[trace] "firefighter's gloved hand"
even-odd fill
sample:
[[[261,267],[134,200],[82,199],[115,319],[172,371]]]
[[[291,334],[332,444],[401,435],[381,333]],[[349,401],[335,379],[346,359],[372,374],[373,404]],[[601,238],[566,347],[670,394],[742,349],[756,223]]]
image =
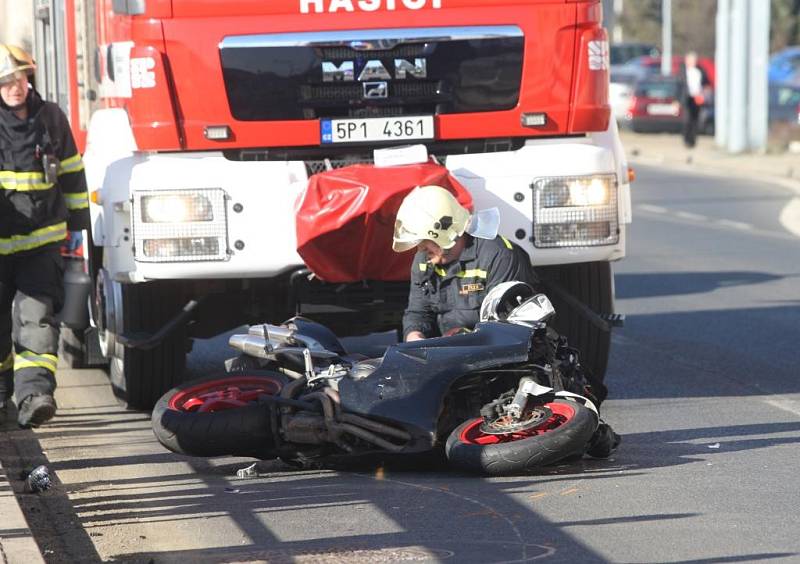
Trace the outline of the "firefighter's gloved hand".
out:
[[[63,249],[67,254],[75,254],[79,250],[82,245],[83,241],[83,231],[70,231],[68,238],[65,242]]]

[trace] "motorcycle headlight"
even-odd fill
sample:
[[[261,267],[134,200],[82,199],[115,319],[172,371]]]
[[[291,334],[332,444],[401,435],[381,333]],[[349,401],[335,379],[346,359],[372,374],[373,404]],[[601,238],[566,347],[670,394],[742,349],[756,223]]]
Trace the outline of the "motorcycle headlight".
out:
[[[536,179],[532,186],[534,195],[533,226],[535,246],[541,248],[579,246],[594,246],[616,244],[619,238],[619,232],[617,208],[617,180],[614,174],[603,175],[548,177]]]

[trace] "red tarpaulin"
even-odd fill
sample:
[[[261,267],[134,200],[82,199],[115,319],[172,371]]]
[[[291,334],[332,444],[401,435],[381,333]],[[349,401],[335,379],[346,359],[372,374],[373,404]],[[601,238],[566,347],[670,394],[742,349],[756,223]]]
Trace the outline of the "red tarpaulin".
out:
[[[465,207],[472,210],[472,199],[469,193],[441,164],[429,163],[377,168],[371,165],[354,165],[313,175],[296,203],[296,220],[297,250],[310,270],[322,280],[339,283],[366,280],[382,280],[387,281],[408,280],[414,250],[396,254],[392,249],[392,237],[396,213],[405,195],[417,186],[438,185],[450,190]]]

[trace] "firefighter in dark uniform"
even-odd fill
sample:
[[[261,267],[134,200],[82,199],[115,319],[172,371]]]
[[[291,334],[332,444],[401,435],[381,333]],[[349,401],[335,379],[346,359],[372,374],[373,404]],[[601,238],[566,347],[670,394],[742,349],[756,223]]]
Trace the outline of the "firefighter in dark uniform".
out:
[[[396,218],[393,245],[394,251],[403,252],[416,247],[418,251],[413,259],[409,303],[403,318],[403,336],[406,341],[451,334],[463,329],[473,329],[478,322],[481,304],[489,289],[503,282],[515,280],[535,285],[536,281],[528,254],[520,247],[497,233],[499,214],[496,209],[470,214],[448,190],[438,186],[417,187],[403,199]]]
[[[24,427],[37,426],[53,417],[57,408],[54,397],[59,331],[56,315],[64,303],[63,265],[60,249],[67,239],[69,231],[72,245],[79,244],[82,230],[89,228],[88,198],[82,159],[77,149],[66,117],[56,104],[44,102],[28,81],[36,66],[31,56],[19,47],[0,43],[0,407],[0,421],[4,420],[13,394],[18,406],[18,423]]]
[[[418,251],[413,259],[409,303],[403,319],[404,342],[451,334],[466,329],[473,329],[478,322],[482,302],[490,289],[504,282],[516,281],[525,282],[535,288],[538,282],[528,255],[523,249],[497,233],[500,213],[495,209],[470,214],[448,190],[437,186],[417,187],[405,197],[398,211],[394,227],[393,250],[403,252],[416,247]],[[605,458],[615,451],[621,440],[609,425],[601,420],[596,431],[586,446],[585,452],[594,457]]]

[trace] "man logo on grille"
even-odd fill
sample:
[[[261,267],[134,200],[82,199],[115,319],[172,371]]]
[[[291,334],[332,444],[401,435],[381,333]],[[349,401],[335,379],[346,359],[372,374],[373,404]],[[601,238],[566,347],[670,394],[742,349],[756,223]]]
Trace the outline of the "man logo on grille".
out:
[[[379,59],[362,60],[326,61],[321,61],[322,82],[368,82],[382,80],[395,80],[422,79],[427,78],[427,62],[425,58],[418,57],[411,60],[396,58],[390,62]]]
[[[384,99],[388,97],[388,83],[384,81],[376,81],[374,82],[367,82],[363,83],[363,98],[368,99]]]

